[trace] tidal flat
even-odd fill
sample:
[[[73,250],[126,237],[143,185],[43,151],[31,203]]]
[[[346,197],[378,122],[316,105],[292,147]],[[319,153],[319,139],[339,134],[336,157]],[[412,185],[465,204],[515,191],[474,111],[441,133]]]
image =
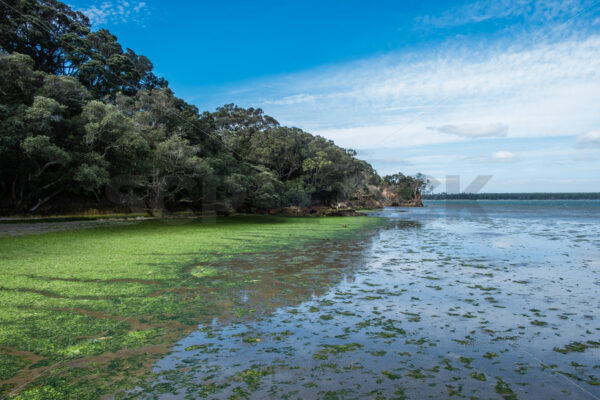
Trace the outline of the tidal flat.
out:
[[[374,218],[295,218],[239,217],[208,225],[198,221],[174,226],[151,220],[132,225],[0,239],[2,250],[2,343],[3,396],[10,398],[21,385],[19,399],[82,398],[154,399],[308,399],[407,399],[411,398],[520,399],[594,399],[600,395],[600,202],[496,202],[472,204],[431,202],[424,209],[388,209],[371,213]]]
[[[205,324],[175,345],[171,353],[154,364],[153,376],[135,390],[118,393],[118,398],[171,399],[215,398],[220,399],[305,399],[309,398],[340,399],[368,398],[383,399],[431,398],[502,399],[591,399],[600,397],[600,224],[599,203],[488,204],[465,210],[463,205],[430,202],[426,209],[399,210],[389,209],[376,213],[389,224],[337,248],[317,244],[297,252],[251,255],[221,262],[219,270],[233,271],[261,268],[272,273],[271,285],[238,292],[241,310]],[[335,271],[340,278],[329,280],[319,270]]]
[[[198,327],[215,319],[240,318],[256,314],[244,304],[240,295],[258,286],[275,286],[278,278],[272,271],[258,264],[246,269],[221,267],[227,259],[245,254],[249,257],[300,249],[311,243],[342,243],[361,232],[381,225],[381,219],[365,217],[345,218],[292,218],[240,216],[218,219],[186,219],[138,221],[126,224],[108,224],[90,229],[0,237],[0,398],[41,399],[92,399],[134,387],[146,378],[154,362],[166,353],[174,343]],[[324,269],[324,263],[314,266],[315,273],[321,274],[322,287],[337,280],[335,273]],[[301,286],[304,273],[311,273],[306,270],[288,278]],[[315,293],[324,293],[322,289],[315,288]]]

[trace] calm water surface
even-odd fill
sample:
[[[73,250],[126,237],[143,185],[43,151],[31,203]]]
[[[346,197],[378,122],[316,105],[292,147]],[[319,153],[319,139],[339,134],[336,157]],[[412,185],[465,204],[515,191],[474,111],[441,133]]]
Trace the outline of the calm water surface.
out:
[[[303,398],[363,398],[600,399],[600,201],[517,201],[439,202],[420,209],[387,209],[374,214],[388,220],[386,226],[351,243],[321,243],[298,252],[263,254],[223,263],[223,270],[239,277],[240,272],[261,273],[262,279],[238,294],[237,309],[190,335],[176,345],[172,353],[155,365],[156,378],[147,386],[129,394],[143,398]]]

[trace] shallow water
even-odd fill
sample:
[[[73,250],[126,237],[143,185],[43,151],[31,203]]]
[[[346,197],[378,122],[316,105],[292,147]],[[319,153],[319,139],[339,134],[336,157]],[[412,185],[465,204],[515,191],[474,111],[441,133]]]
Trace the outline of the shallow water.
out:
[[[180,341],[169,355],[155,365],[156,378],[146,387],[130,393],[133,397],[174,399],[181,398],[419,398],[592,399],[600,397],[600,201],[477,202],[430,202],[423,209],[389,209],[376,213],[390,223],[352,243],[322,243],[295,253],[260,254],[240,260],[229,260],[220,265],[232,279],[259,270],[262,278],[239,294],[239,306],[246,312],[228,313]]]

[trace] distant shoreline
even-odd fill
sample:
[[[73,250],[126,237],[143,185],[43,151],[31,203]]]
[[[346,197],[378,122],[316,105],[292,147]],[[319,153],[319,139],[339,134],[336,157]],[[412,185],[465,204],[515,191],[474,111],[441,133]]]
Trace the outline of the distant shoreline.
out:
[[[557,193],[548,193],[536,192],[534,193],[469,193],[447,194],[445,193],[424,195],[422,200],[600,200],[600,192],[589,192],[579,193],[575,192]]]

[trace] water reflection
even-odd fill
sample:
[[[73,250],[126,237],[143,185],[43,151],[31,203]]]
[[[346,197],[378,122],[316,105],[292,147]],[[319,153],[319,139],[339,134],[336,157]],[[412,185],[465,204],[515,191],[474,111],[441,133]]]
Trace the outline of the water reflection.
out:
[[[365,263],[365,256],[373,241],[373,234],[366,234],[361,239],[342,242],[327,240],[309,245],[299,251],[289,252],[283,251],[248,255],[205,265],[201,263],[196,266],[200,271],[207,268],[219,272],[210,278],[230,288],[224,291],[215,291],[219,298],[212,298],[213,293],[205,293],[207,302],[214,304],[215,323],[227,323],[231,321],[252,320],[268,315],[278,308],[293,305],[311,298],[324,295],[330,287],[342,281],[352,281],[354,270]]]

